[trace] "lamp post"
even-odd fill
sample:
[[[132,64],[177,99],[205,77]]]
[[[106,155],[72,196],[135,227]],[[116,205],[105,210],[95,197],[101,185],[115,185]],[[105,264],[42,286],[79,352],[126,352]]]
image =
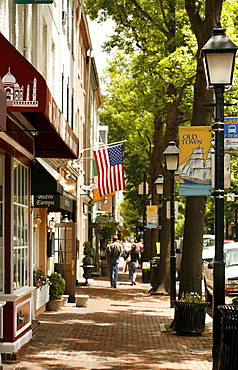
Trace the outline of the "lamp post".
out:
[[[143,239],[144,249],[145,247],[145,235],[146,217],[146,196],[148,193],[148,183],[146,181],[146,173],[144,173],[144,176],[143,181],[139,186],[138,190],[138,194],[143,196],[142,214],[143,220]]]
[[[156,192],[159,197],[158,208],[158,231],[159,229],[158,236],[158,240],[160,243],[161,239],[160,237],[161,223],[161,212],[160,210],[162,205],[161,204],[161,197],[163,193],[163,187],[164,179],[162,175],[159,175],[155,182],[154,183],[156,188]]]
[[[213,30],[212,36],[202,48],[203,59],[208,88],[214,88],[215,92],[215,106],[216,110],[214,127],[215,135],[215,187],[214,191],[215,207],[215,255],[213,273],[213,363],[213,370],[218,370],[219,349],[221,329],[221,315],[217,307],[225,303],[225,270],[223,254],[224,234],[224,89],[232,85],[233,74],[235,61],[235,56],[238,48],[225,34],[225,29],[223,29],[219,23]]]
[[[176,170],[177,172],[179,160],[179,150],[176,146],[175,141],[170,141],[168,146],[162,155],[164,155],[166,168],[170,173],[170,220],[171,242],[170,265],[170,306],[174,308],[174,303],[173,303],[176,298],[176,268],[175,245],[175,220],[174,191],[174,174]]]

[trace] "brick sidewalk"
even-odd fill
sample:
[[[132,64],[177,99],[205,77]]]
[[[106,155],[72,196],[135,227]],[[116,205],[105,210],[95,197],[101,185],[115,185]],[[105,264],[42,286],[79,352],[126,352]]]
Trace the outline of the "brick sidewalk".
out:
[[[120,274],[117,289],[110,288],[109,278],[96,278],[91,286],[77,287],[77,294],[86,294],[90,296],[87,308],[78,307],[74,304],[69,303],[59,312],[46,312],[39,317],[40,324],[31,342],[30,348],[23,354],[18,362],[9,364],[3,364],[3,369],[31,369],[35,370],[56,369],[86,369],[117,370],[122,369],[126,370],[133,369],[141,370],[148,369],[174,370],[183,369],[195,370],[212,369],[212,357],[211,353],[212,339],[211,332],[207,326],[207,331],[200,336],[177,336],[170,327],[174,314],[174,310],[170,308],[169,297],[158,295],[147,295],[151,284],[143,284],[139,275],[137,286],[130,286],[127,274]]]

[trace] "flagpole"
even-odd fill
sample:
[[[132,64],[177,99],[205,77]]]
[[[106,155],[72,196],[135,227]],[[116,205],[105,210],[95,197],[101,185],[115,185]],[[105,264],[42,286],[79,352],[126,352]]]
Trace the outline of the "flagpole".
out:
[[[124,141],[113,142],[115,143],[106,144],[102,143],[102,147],[98,146],[94,147],[91,147],[80,150],[80,153],[83,153],[84,151],[97,149],[104,149],[106,147],[116,146],[121,144],[122,143],[127,142],[127,140],[122,140]]]

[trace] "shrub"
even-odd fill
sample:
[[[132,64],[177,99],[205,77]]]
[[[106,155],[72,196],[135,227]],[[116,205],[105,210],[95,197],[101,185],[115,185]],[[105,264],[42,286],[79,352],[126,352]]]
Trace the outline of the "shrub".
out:
[[[50,279],[50,299],[54,300],[57,299],[62,298],[60,297],[64,294],[65,288],[66,283],[64,278],[59,273],[55,272],[51,274]]]
[[[93,248],[91,247],[91,243],[88,241],[87,241],[83,244],[84,248],[84,256],[85,256],[82,261],[83,263],[83,265],[92,265],[93,263]]]

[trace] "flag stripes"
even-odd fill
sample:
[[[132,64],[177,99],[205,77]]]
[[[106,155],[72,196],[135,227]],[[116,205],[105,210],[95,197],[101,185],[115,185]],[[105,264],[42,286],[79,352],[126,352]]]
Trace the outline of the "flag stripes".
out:
[[[124,169],[123,158],[122,145],[118,145],[110,148],[94,151],[94,155],[98,174],[98,187],[100,195],[103,196],[119,190],[125,190]]]

